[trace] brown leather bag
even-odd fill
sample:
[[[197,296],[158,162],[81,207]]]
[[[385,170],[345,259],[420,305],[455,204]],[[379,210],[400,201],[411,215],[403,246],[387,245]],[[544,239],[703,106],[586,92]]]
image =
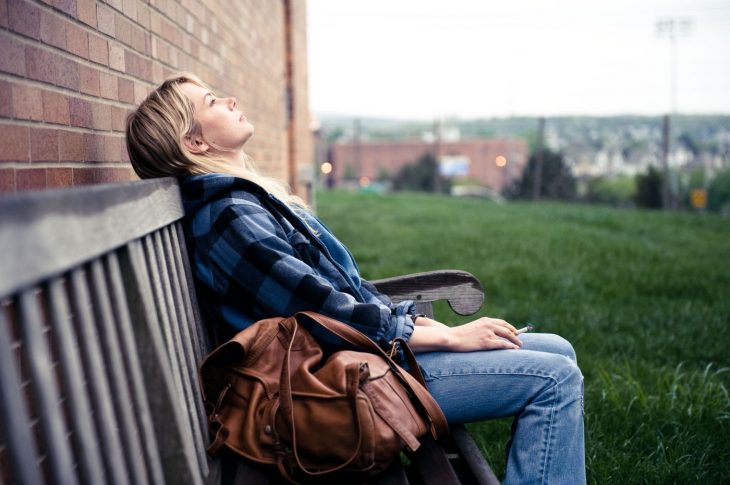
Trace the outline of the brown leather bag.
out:
[[[426,389],[413,354],[402,340],[401,345],[418,380],[398,366],[389,355],[367,337],[350,326],[314,312],[302,312],[288,318],[277,317],[259,321],[242,331],[208,355],[200,368],[201,384],[214,440],[207,450],[214,456],[224,447],[254,462],[277,465],[283,476],[292,481],[308,477],[342,477],[354,473],[375,474],[384,470],[404,448],[414,452],[419,446],[418,438],[430,431],[437,438],[448,435],[448,427],[442,411]],[[340,351],[333,354],[324,362],[321,348],[299,321],[306,317],[364,351]]]

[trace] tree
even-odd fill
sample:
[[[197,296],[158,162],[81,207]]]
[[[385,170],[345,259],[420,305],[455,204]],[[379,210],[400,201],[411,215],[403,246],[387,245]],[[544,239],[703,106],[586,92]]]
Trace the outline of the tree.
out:
[[[415,164],[410,164],[403,167],[397,172],[393,179],[393,188],[396,190],[411,190],[429,192],[435,192],[437,189],[437,177],[439,180],[439,185],[442,192],[448,193],[450,189],[450,181],[439,174],[437,161],[431,153],[426,153],[419,158]]]
[[[640,174],[636,176],[636,191],[635,203],[640,207],[658,209],[662,208],[662,195],[663,175],[656,169],[650,165],[646,174]]]
[[[548,199],[574,199],[576,195],[576,181],[563,159],[563,155],[559,152],[554,152],[548,149],[543,149],[543,158],[542,175],[540,187],[541,197]],[[533,153],[530,157],[522,177],[508,191],[508,196],[515,198],[531,198],[537,162],[537,155]]]

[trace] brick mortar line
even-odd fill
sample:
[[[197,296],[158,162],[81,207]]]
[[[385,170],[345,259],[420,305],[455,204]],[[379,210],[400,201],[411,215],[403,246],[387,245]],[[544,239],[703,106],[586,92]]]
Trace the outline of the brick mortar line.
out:
[[[67,125],[56,124],[44,122],[35,122],[31,120],[22,120],[10,118],[0,118],[0,126],[8,125],[35,128],[53,129],[87,134],[104,135],[114,135],[124,138],[124,132],[100,130],[91,128],[75,127]]]
[[[77,168],[127,168],[132,170],[131,163],[122,161],[118,162],[67,162],[63,161],[57,162],[4,162],[0,161],[0,172],[4,169],[50,169]]]
[[[95,96],[61,87],[55,85],[47,84],[41,81],[6,73],[0,73],[0,80],[10,82],[17,85],[27,86],[39,88],[69,97],[71,96],[88,101],[104,101],[111,106],[125,109],[129,109],[137,106],[136,102],[132,104],[127,104],[117,100],[113,100],[99,96]],[[17,82],[22,80],[22,83]]]

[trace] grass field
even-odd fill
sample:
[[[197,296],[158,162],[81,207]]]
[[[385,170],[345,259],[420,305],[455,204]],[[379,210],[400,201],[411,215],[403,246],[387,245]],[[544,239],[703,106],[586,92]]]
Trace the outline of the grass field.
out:
[[[557,203],[514,203],[499,205],[480,200],[407,193],[388,195],[335,192],[317,193],[317,213],[352,251],[365,278],[372,279],[435,269],[464,269],[474,274],[485,287],[486,301],[479,315],[498,316],[518,325],[536,321],[539,331],[559,333],[574,343],[586,384],[586,453],[589,483],[730,483],[730,222],[714,215],[670,214]],[[510,419],[469,425],[499,476],[504,472],[503,460]],[[475,318],[456,316],[444,305],[439,305],[436,318],[453,325]]]

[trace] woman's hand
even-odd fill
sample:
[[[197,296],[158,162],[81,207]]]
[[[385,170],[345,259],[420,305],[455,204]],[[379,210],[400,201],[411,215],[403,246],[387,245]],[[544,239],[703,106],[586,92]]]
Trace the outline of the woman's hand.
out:
[[[408,343],[415,352],[432,351],[442,351],[446,350],[461,352],[498,349],[518,349],[522,344],[516,333],[516,328],[504,320],[493,318],[483,317],[471,322],[455,327],[448,327],[436,321],[437,325],[420,325],[421,316]]]

